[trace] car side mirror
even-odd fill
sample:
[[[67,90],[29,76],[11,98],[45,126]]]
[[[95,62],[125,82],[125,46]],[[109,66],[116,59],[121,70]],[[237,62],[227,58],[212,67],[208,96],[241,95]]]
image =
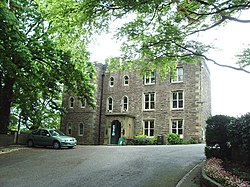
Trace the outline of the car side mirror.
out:
[[[51,135],[47,134],[45,135],[48,137]]]

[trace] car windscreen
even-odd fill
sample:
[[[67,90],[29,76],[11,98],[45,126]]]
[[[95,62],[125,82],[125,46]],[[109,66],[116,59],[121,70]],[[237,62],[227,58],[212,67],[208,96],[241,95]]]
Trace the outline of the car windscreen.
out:
[[[49,131],[52,137],[53,136],[64,136],[65,134],[58,130],[49,130]]]

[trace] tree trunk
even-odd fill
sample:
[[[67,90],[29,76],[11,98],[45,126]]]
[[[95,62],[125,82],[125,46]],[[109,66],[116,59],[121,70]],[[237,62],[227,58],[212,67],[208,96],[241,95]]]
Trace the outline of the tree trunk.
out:
[[[0,85],[1,86],[0,91],[0,128],[0,134],[6,134],[8,130],[9,121],[10,117],[10,110],[13,97],[13,87],[15,80],[12,78],[6,76],[3,82],[3,85]]]

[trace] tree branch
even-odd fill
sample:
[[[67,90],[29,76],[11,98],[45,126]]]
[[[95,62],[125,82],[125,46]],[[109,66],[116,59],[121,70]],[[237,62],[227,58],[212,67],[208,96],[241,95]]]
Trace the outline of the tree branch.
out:
[[[246,73],[250,74],[250,71],[247,70],[240,67],[239,68],[237,67],[232,66],[223,64],[221,64],[212,59],[211,59],[204,55],[199,53],[197,53],[183,46],[178,44],[175,42],[174,41],[175,45],[178,45],[176,46],[180,47],[185,50],[196,56],[198,56],[202,57],[208,61],[210,61],[214,63],[216,65],[222,67],[224,67],[232,69],[239,71],[242,71]]]
[[[34,27],[39,26],[42,22],[42,20],[39,21],[34,23],[30,25],[30,27],[26,33],[25,34],[26,36],[32,31]]]
[[[199,29],[192,32],[186,35],[188,36],[192,35],[196,33],[206,31],[215,27],[223,23],[226,19],[226,18],[221,17],[223,18],[216,23],[210,26],[203,29]]]
[[[239,71],[242,71],[246,73],[250,74],[250,71],[247,70],[243,68],[239,67],[240,68],[232,66],[223,64],[221,64],[212,59],[209,58],[204,55],[199,55],[203,57],[208,61],[211,61],[212,62],[216,65],[222,67],[224,67]]]
[[[228,16],[221,16],[224,18],[228,20],[234,21],[242,23],[250,23],[250,20],[243,20],[232,17]]]
[[[206,28],[197,30],[189,34],[190,35],[191,35],[198,32],[205,31],[206,31],[219,25],[223,22],[227,20],[234,21],[242,23],[250,23],[250,20],[245,20],[237,19],[237,18],[225,15],[224,16],[225,11],[231,11],[231,13],[240,9],[249,9],[250,7],[250,2],[245,3],[247,4],[234,5],[228,6],[220,9],[219,7],[213,4],[211,6],[213,6],[215,10],[216,11],[202,13],[194,12],[187,9],[186,11],[189,13],[190,16],[192,14],[200,17],[197,18],[198,21],[201,17],[206,16],[210,16],[215,15],[217,14],[221,16],[221,20],[220,20],[212,25]],[[195,0],[198,2],[206,6],[209,6],[209,4],[208,3],[201,0]],[[185,26],[188,27],[189,25]],[[190,24],[191,25],[194,23]]]

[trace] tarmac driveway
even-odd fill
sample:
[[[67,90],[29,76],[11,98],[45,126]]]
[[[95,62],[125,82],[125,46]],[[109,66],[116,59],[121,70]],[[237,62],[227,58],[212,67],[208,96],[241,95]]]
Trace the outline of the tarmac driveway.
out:
[[[117,186],[122,187],[159,187],[163,186],[168,187],[174,187],[183,176],[197,164],[201,162],[204,158],[204,144],[197,145],[180,145],[172,146],[168,145],[158,146],[78,146],[74,149],[67,149],[55,150],[48,148],[35,148],[25,149],[5,154],[0,155],[0,187],[29,186],[49,186],[56,187],[60,186],[107,187]]]

